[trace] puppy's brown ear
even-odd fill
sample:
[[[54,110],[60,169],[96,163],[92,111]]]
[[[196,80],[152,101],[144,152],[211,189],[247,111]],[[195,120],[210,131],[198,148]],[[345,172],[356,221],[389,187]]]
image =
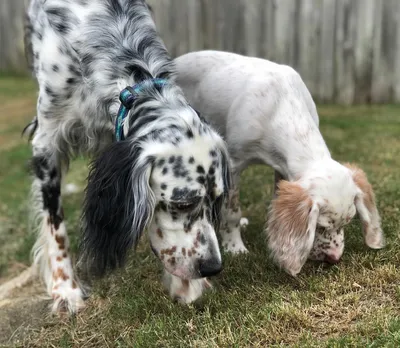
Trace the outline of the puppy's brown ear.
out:
[[[367,178],[365,172],[354,164],[346,163],[344,165],[351,171],[353,179],[359,190],[359,191],[355,199],[355,205],[360,218],[362,222],[362,226],[365,242],[371,249],[379,249],[385,246],[383,233],[381,227],[380,217],[376,206],[374,193],[372,187]]]
[[[269,212],[267,231],[268,245],[274,260],[291,275],[297,275],[306,261],[313,245],[319,210],[318,204],[314,204],[306,190],[301,187],[298,183],[281,180],[278,185],[278,189],[276,193],[276,198],[272,201]]]

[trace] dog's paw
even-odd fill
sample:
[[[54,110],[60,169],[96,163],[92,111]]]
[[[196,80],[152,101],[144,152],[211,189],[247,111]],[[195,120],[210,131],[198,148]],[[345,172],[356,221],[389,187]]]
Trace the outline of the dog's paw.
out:
[[[224,251],[227,252],[234,254],[237,254],[248,253],[248,250],[244,245],[243,241],[238,239],[239,240],[232,240],[224,242],[222,246],[223,246]]]
[[[240,220],[240,227],[242,228],[246,228],[248,226],[249,222],[249,220],[247,218],[243,217]]]
[[[52,312],[55,314],[62,314],[67,312],[71,314],[77,313],[85,307],[84,294],[75,281],[70,284],[64,283],[53,286],[51,293],[53,299]]]
[[[173,299],[182,304],[189,304],[197,300],[202,295],[203,291],[212,287],[211,283],[205,278],[188,280],[177,277],[165,271],[164,276],[164,285],[169,294]]]

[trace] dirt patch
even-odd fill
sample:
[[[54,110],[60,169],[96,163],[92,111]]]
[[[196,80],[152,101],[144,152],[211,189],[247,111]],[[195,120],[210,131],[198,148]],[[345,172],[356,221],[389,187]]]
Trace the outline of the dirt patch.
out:
[[[11,298],[0,301],[0,345],[18,345],[23,343],[23,339],[27,334],[30,331],[43,327],[44,322],[49,312],[49,301],[43,292],[43,285],[37,280],[31,284],[15,291],[14,292]]]

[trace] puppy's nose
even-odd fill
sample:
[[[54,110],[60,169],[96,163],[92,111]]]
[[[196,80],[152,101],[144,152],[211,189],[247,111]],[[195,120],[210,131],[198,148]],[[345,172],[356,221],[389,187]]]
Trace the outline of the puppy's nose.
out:
[[[212,260],[204,260],[199,262],[199,272],[202,277],[209,277],[217,274],[221,272],[222,270],[222,264],[220,261],[214,260],[210,259]]]
[[[335,264],[339,263],[340,259],[341,258],[337,256],[332,254],[329,254],[325,256],[325,261],[331,264]]]

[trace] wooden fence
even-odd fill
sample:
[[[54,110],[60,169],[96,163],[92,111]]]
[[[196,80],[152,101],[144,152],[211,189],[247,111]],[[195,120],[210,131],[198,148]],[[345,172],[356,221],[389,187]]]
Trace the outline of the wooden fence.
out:
[[[7,71],[21,73],[26,73],[27,71],[26,62],[24,54],[23,33],[23,22],[25,14],[25,9],[30,0],[0,0],[0,71]]]
[[[315,99],[320,102],[336,102],[344,104],[363,103],[400,102],[400,0],[147,0],[153,9],[158,29],[172,55],[176,56],[193,50],[216,49],[236,52],[248,55],[262,57],[292,66],[300,73]],[[23,8],[27,0],[0,0],[0,70],[24,70],[22,35]]]

